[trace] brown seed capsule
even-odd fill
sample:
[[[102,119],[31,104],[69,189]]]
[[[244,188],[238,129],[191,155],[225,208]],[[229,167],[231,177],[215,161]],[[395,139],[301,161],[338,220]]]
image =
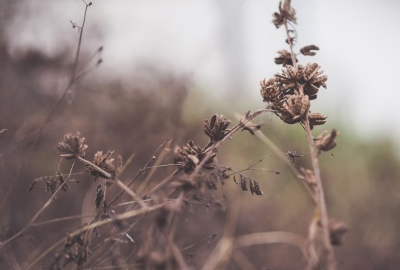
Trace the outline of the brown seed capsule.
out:
[[[332,149],[336,146],[336,142],[335,139],[338,134],[339,134],[334,128],[329,135],[325,135],[327,134],[327,131],[322,132],[317,138],[316,141],[316,147],[321,151],[328,151]]]
[[[318,47],[314,45],[307,45],[309,46],[304,46],[304,47],[300,49],[300,51],[303,55],[308,56],[313,56],[317,53],[312,50],[319,50],[319,47]]]

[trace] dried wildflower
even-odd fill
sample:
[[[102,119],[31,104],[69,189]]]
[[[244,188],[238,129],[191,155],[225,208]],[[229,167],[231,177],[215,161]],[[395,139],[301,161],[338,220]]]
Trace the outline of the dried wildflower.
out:
[[[291,53],[286,50],[283,49],[283,50],[278,51],[279,56],[275,58],[275,63],[278,65],[282,64],[285,68],[286,65],[293,65],[292,56],[291,58]],[[297,60],[296,58],[296,62],[298,62]]]
[[[303,55],[308,56],[312,56],[316,55],[316,51],[315,53],[314,50],[320,50],[318,49],[320,48],[315,45],[307,45],[309,46],[304,46],[304,47],[300,49],[300,51]]]
[[[321,86],[325,88],[327,88],[326,83],[324,83],[328,80],[326,75],[319,76],[324,72],[322,71],[318,71],[320,70],[320,66],[318,64],[314,63],[309,63],[302,69],[303,77],[304,83],[303,81],[304,89],[304,94],[309,96],[311,100],[315,99],[319,89]]]
[[[182,148],[176,146],[174,152],[174,163],[179,165],[179,168],[183,169],[187,173],[191,173],[200,162],[201,163],[207,154],[198,146],[194,145],[193,141],[189,140],[187,145]],[[216,154],[214,153],[205,162],[203,166],[204,169],[211,169],[215,168],[211,165]]]
[[[316,147],[321,151],[328,151],[332,149],[336,146],[336,142],[335,139],[338,134],[339,134],[334,128],[328,136],[327,133],[329,132],[325,131],[324,131],[317,137],[316,142]]]
[[[287,98],[286,102],[280,105],[275,108],[277,112],[276,113],[285,123],[292,124],[296,123],[301,121],[303,117],[308,111],[310,107],[310,104],[309,97],[305,95],[288,95]]]
[[[302,67],[299,64],[297,70],[295,67],[291,65],[287,65],[286,67],[282,69],[282,74],[276,74],[275,77],[276,82],[278,82],[279,86],[279,90],[286,94],[299,94],[298,89],[298,85],[301,79],[301,72],[298,72],[298,69]]]
[[[295,11],[290,5],[291,0],[284,0],[284,1],[283,5],[281,1],[279,4],[279,13],[275,12],[273,15],[274,19],[273,20],[274,25],[278,28],[282,25],[287,21],[290,21],[296,24]]]
[[[340,246],[342,243],[344,234],[348,232],[348,230],[349,230],[347,226],[344,222],[334,221],[331,220],[329,223],[330,240],[332,245],[336,246]]]
[[[267,81],[264,80],[260,82],[261,87],[260,92],[264,102],[276,102],[281,99],[282,99],[283,95],[282,94],[278,89],[278,83],[277,83],[275,78],[272,78]]]
[[[231,122],[232,121],[228,120],[222,116],[223,115],[219,116],[216,114],[212,116],[210,120],[206,119],[205,120],[203,126],[203,130],[208,137],[210,138],[211,142],[216,142],[221,140],[224,139],[229,132],[230,130],[227,129]]]
[[[116,168],[113,163],[114,159],[109,158],[113,153],[113,151],[108,151],[103,155],[103,151],[99,151],[95,154],[93,164],[95,165],[106,172],[110,174],[108,175],[107,175],[97,169],[89,164],[85,164],[85,165],[88,169],[89,174],[96,176],[95,177],[95,181],[99,177],[103,178],[108,179],[112,178],[116,176]]]
[[[318,125],[322,125],[325,124],[327,116],[325,116],[319,113],[309,113],[308,116],[309,123],[310,125],[310,129],[312,130],[314,126]]]
[[[59,152],[61,157],[63,157],[67,159],[72,159],[76,157],[77,156],[79,156],[83,158],[85,155],[85,150],[86,150],[88,146],[84,143],[85,138],[80,136],[82,135],[78,132],[76,132],[76,134],[69,133],[65,135],[63,141],[58,143],[57,148],[58,152]]]

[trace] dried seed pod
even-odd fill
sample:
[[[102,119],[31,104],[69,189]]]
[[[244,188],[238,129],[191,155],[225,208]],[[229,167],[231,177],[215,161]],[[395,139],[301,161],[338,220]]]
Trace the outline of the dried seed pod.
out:
[[[304,47],[300,49],[300,51],[303,55],[308,56],[312,56],[316,55],[316,51],[315,53],[314,50],[320,50],[318,49],[320,48],[315,45],[307,45],[309,46],[304,46]]]
[[[93,164],[100,168],[106,172],[110,174],[108,175],[107,175],[97,169],[89,164],[85,164],[90,175],[94,175],[96,181],[98,177],[101,177],[105,179],[111,179],[115,177],[116,175],[116,168],[113,163],[114,159],[110,158],[113,153],[113,151],[107,151],[104,155],[102,151],[98,151],[94,156]]]
[[[78,132],[77,131],[75,135],[71,133],[65,134],[63,141],[58,143],[57,145],[57,149],[60,154],[59,155],[67,159],[73,159],[77,156],[79,156],[83,158],[85,155],[85,151],[88,147],[84,142],[85,138],[80,136],[82,135]]]
[[[179,168],[183,169],[185,173],[191,173],[196,167],[200,163],[201,163],[207,154],[201,148],[197,146],[190,140],[187,145],[182,148],[176,146],[174,152],[174,163],[179,165]],[[212,169],[215,167],[211,165],[216,154],[214,153],[205,161],[202,168],[205,169]]]
[[[308,119],[309,121],[311,131],[315,125],[321,125],[325,124],[327,116],[325,116],[319,113],[308,113]]]
[[[328,151],[332,149],[336,146],[336,142],[335,139],[338,134],[339,136],[339,134],[334,128],[329,135],[325,135],[327,134],[327,131],[322,132],[317,138],[316,141],[316,147],[321,151]]]
[[[283,92],[285,95],[289,95],[298,94],[298,86],[301,82],[302,74],[298,71],[301,69],[301,65],[298,65],[298,68],[295,68],[295,67],[291,65],[287,65],[286,67],[282,69],[282,73],[280,74],[276,74],[275,77],[276,82],[278,82],[279,87],[279,91]]]
[[[294,116],[299,118],[304,116],[309,111],[310,105],[309,97],[306,95],[292,95],[294,96],[290,96],[288,100],[289,106],[289,108]]]
[[[210,138],[211,142],[215,142],[224,139],[227,134],[231,131],[227,129],[231,122],[232,121],[228,120],[222,116],[223,115],[219,116],[216,114],[212,116],[210,120],[206,119],[205,120],[203,126],[203,130],[208,137]]]
[[[308,63],[302,70],[302,79],[304,86],[304,94],[309,96],[311,101],[317,97],[317,94],[321,86],[325,88],[327,88],[326,83],[328,77],[325,75],[320,75],[324,72],[321,70],[320,72],[320,67],[318,64],[314,63]]]
[[[241,184],[241,189],[244,191],[248,191],[246,178],[241,175],[240,177],[241,179],[240,186]]]
[[[260,82],[261,87],[260,92],[264,102],[276,102],[282,98],[282,91],[281,93],[278,89],[278,83],[277,83],[275,78],[272,78],[267,81],[264,80]]]
[[[253,181],[249,180],[250,191],[252,195],[257,195],[262,196],[263,193],[260,188],[259,185],[258,181],[254,180]]]
[[[280,105],[274,104],[275,114],[277,114],[285,123],[292,124],[300,122],[304,116],[308,111],[310,107],[309,97],[304,95],[286,95],[287,100]]]
[[[284,67],[288,65],[292,65],[293,67],[293,63],[292,59],[291,54],[289,51],[285,50],[282,50],[278,51],[279,56],[275,58],[275,63],[278,65],[282,64]],[[299,62],[297,61],[299,60],[295,59],[296,62]]]
[[[284,0],[283,4],[281,1],[279,4],[279,13],[277,12],[276,11],[273,15],[273,21],[274,25],[278,28],[282,25],[283,25],[286,20],[296,23],[295,10],[291,7],[290,2],[292,1],[288,0]]]

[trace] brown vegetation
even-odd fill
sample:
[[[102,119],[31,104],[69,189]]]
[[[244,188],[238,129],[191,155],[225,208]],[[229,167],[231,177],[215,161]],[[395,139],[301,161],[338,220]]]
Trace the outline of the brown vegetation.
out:
[[[181,119],[185,100],[188,94],[187,79],[146,67],[153,81],[146,94],[139,87],[126,92],[117,82],[99,87],[77,80],[101,64],[101,47],[95,52],[96,60],[88,70],[77,73],[86,14],[91,3],[85,4],[84,22],[72,25],[79,30],[79,42],[75,60],[69,64],[32,52],[20,64],[2,54],[3,65],[11,67],[8,75],[33,77],[38,62],[47,73],[50,69],[72,69],[70,79],[59,97],[42,93],[38,80],[20,81],[5,75],[4,84],[24,91],[7,91],[1,86],[1,102],[12,100],[12,105],[1,107],[0,136],[1,199],[0,212],[3,216],[0,229],[0,268],[29,269],[355,269],[367,267],[359,258],[378,250],[372,245],[379,235],[372,231],[380,220],[372,220],[369,227],[356,225],[369,221],[366,214],[373,208],[396,212],[396,208],[387,208],[390,203],[376,199],[373,207],[366,206],[371,190],[381,196],[387,192],[383,185],[394,186],[393,179],[400,177],[398,161],[393,152],[375,152],[357,160],[366,164],[348,166],[352,158],[341,155],[342,162],[336,166],[327,152],[335,148],[338,131],[321,131],[317,137],[311,133],[326,123],[327,117],[311,110],[321,87],[326,88],[327,77],[317,63],[299,64],[297,56],[313,56],[319,48],[314,45],[304,46],[296,55],[294,45],[297,39],[295,11],[288,0],[279,4],[279,12],[274,14],[273,22],[277,28],[283,26],[290,51],[280,50],[275,63],[283,66],[282,71],[268,80],[261,81],[261,99],[267,107],[237,116],[237,122],[216,113],[203,121],[203,133],[198,118],[186,123]],[[378,267],[400,263],[393,252],[377,252],[373,264]],[[274,128],[253,122],[274,115],[286,125]],[[348,223],[358,238],[347,245],[344,236],[348,229]],[[308,152],[285,151],[280,149],[299,144],[298,150],[308,146]],[[400,220],[384,226],[392,236]],[[361,182],[351,178],[364,178],[363,191],[352,193]],[[370,173],[383,181],[379,184],[371,182]],[[328,217],[327,204],[332,210],[335,219]],[[67,107],[66,101],[73,92],[73,102]],[[355,143],[345,138],[344,142],[355,147]],[[397,240],[389,246],[400,248]],[[42,176],[46,172],[55,171],[54,175]],[[381,162],[391,154],[390,162]],[[382,151],[390,144],[377,147]],[[360,208],[349,210],[349,204]],[[344,244],[336,252],[333,248]],[[27,83],[38,83],[28,88]],[[371,171],[361,173],[360,168]],[[26,103],[34,99],[38,103]],[[395,188],[391,193],[398,196]]]

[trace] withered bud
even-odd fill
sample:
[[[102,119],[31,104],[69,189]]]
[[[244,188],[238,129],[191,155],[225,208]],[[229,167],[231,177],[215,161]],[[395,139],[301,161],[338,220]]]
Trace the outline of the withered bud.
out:
[[[95,165],[106,172],[110,174],[108,175],[107,175],[97,169],[89,164],[85,164],[85,165],[88,169],[89,174],[93,175],[97,177],[101,177],[105,179],[110,179],[110,175],[112,178],[116,176],[116,168],[113,163],[114,159],[110,158],[113,153],[113,151],[107,151],[104,155],[102,151],[99,151],[95,154],[93,164]]]
[[[57,149],[60,154],[58,155],[62,157],[63,157],[67,159],[73,159],[77,156],[79,156],[83,158],[85,155],[85,151],[88,147],[84,142],[85,138],[80,136],[82,135],[78,132],[74,135],[71,133],[65,134],[63,141],[58,143],[57,145]]]
[[[249,180],[250,191],[252,195],[256,195],[261,196],[263,195],[263,193],[260,188],[259,185],[258,181],[254,180],[253,181]]]
[[[240,181],[241,189],[244,191],[248,191],[246,178],[241,176],[241,183]]]
[[[227,134],[231,131],[227,129],[231,122],[232,121],[228,120],[221,115],[222,116],[220,116],[216,114],[212,116],[210,120],[206,119],[205,120],[203,126],[203,130],[208,137],[209,137],[212,142],[216,142],[221,140],[224,139]]]
[[[327,117],[319,113],[308,113],[308,118],[310,126],[311,131],[315,125],[321,125],[325,124]]]
[[[292,1],[288,0],[284,0],[283,4],[281,1],[279,4],[279,13],[275,12],[273,15],[273,21],[274,25],[278,28],[282,25],[284,24],[285,20],[288,20],[294,22],[292,23],[296,23],[295,10],[291,7],[290,2]]]
[[[275,77],[273,78],[272,78],[267,81],[264,80],[260,82],[261,90],[260,88],[260,93],[263,98],[263,101],[266,102],[275,102],[279,100],[283,97],[282,93],[278,90],[278,84],[276,81]]]
[[[317,137],[316,142],[316,147],[321,151],[328,151],[332,149],[336,146],[336,142],[335,139],[338,134],[339,136],[339,134],[334,128],[329,135],[325,135],[329,132],[325,131],[324,131]]]
[[[318,49],[320,48],[315,45],[307,45],[300,49],[300,51],[303,55],[308,56],[312,56],[316,55],[316,52],[313,50],[320,50]]]
[[[183,147],[176,146],[174,150],[174,163],[179,165],[179,168],[184,170],[185,173],[191,173],[195,169],[198,164],[202,162],[205,157],[206,157],[207,153],[205,153],[203,149],[198,146],[194,145],[193,141],[189,140],[187,144]],[[214,158],[217,155],[214,153],[205,161],[202,168],[205,169],[213,169],[212,163]]]
[[[303,78],[302,78],[304,86],[304,94],[305,94],[309,96],[311,100],[315,99],[319,89],[322,85],[326,90],[327,87],[326,82],[328,78],[326,75],[320,75],[324,72],[323,71],[319,69],[321,68],[318,64],[314,63],[308,63],[302,70]]]
[[[275,112],[285,123],[292,124],[300,122],[305,114],[308,113],[309,107],[310,109],[310,104],[309,97],[305,95],[287,95],[287,101],[280,105],[275,107],[276,112]]]
[[[349,229],[345,223],[340,221],[332,221],[332,219],[329,223],[330,240],[332,245],[336,246],[340,246],[342,244],[344,235],[348,232]]]
[[[293,94],[298,93],[298,86],[300,82],[301,84],[302,75],[301,70],[302,66],[298,64],[297,68],[291,65],[287,65],[282,69],[282,73],[281,74],[277,74],[275,75],[275,79],[279,86],[279,91],[280,91],[286,94]]]
[[[279,56],[275,58],[275,63],[279,65],[281,64],[285,67],[287,65],[293,65],[293,63],[291,55],[288,51],[283,49],[283,50],[278,51]],[[295,61],[298,62],[297,58],[296,57]]]

